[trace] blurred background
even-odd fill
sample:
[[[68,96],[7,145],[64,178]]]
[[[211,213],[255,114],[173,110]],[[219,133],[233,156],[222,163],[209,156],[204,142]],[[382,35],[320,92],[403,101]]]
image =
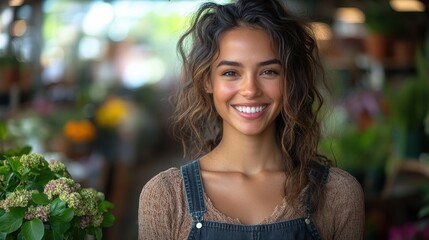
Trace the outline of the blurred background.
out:
[[[4,148],[30,145],[34,152],[43,153],[47,159],[57,159],[66,164],[72,176],[84,186],[93,187],[106,194],[106,198],[114,203],[115,225],[104,233],[104,239],[137,239],[137,214],[139,193],[146,182],[158,172],[184,163],[180,144],[173,140],[169,132],[169,118],[172,108],[168,100],[179,78],[180,64],[175,49],[178,38],[184,31],[192,13],[204,1],[92,0],[1,0],[0,5],[0,120],[7,128],[7,138],[0,144]],[[320,54],[331,90],[326,96],[327,103],[324,109],[323,134],[320,151],[337,161],[338,165],[352,174],[361,183],[365,193],[366,209],[365,239],[429,239],[429,4],[428,0],[304,0],[284,0],[291,11],[309,19],[318,40]],[[224,4],[230,1],[215,1]]]

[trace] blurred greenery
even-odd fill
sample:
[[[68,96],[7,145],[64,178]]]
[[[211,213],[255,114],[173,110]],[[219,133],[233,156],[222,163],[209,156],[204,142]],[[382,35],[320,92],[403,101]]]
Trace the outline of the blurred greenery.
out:
[[[422,51],[417,51],[416,55],[417,55],[416,59],[417,75],[404,80],[399,87],[388,86],[387,93],[391,106],[392,120],[394,121],[395,125],[403,129],[410,130],[421,130],[423,123],[423,121],[429,111],[429,86],[427,72],[428,63],[424,57]]]
[[[392,85],[394,84],[386,86],[385,92],[390,104],[390,117],[396,137],[396,146],[397,150],[402,157],[408,157],[417,158],[419,154],[425,150],[429,146],[426,146],[429,142],[428,136],[424,132],[424,123],[429,111],[429,84],[428,80],[429,58],[422,49],[418,49],[416,53],[416,75],[415,75],[403,80],[398,86]]]
[[[1,121],[0,122],[0,140],[4,141],[5,140],[7,135],[7,131],[5,122]]]
[[[358,129],[352,124],[347,125],[338,135],[322,139],[320,146],[322,152],[331,158],[336,160],[338,166],[350,171],[364,171],[376,168],[382,168],[389,157],[391,146],[391,127],[387,124],[379,122],[366,129],[362,130]]]
[[[366,1],[364,6],[365,16],[365,24],[368,30],[373,33],[380,33],[390,35],[396,32],[401,24],[400,17],[398,19],[399,13],[393,10],[390,5],[388,0],[379,0],[377,1]]]
[[[368,1],[365,1],[362,3],[365,14],[365,25],[368,31],[372,33],[378,33],[389,36],[408,37],[407,34],[411,34],[416,28],[416,26],[424,25],[427,21],[427,17],[425,13],[419,12],[402,12],[396,11],[392,8],[390,4],[390,0],[372,0]]]

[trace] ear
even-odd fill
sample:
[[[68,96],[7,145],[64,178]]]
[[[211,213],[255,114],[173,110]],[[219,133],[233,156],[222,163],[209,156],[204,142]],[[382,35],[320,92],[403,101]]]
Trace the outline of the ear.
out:
[[[210,78],[209,77],[205,79],[204,82],[204,88],[206,92],[210,94],[213,93],[212,83]]]

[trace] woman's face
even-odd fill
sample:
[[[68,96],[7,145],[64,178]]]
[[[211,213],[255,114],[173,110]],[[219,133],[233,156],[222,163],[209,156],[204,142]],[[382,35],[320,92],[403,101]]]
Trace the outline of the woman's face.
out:
[[[240,27],[223,33],[220,39],[219,46],[219,56],[211,63],[211,69],[210,80],[207,84],[208,91],[213,93],[213,98],[216,110],[223,120],[223,124],[224,134],[230,132],[238,133],[252,136],[262,134],[268,130],[274,132],[275,127],[274,122],[281,110],[282,98],[282,82],[284,78],[284,72],[277,55],[272,46],[269,36],[265,31],[258,29],[244,27]]]

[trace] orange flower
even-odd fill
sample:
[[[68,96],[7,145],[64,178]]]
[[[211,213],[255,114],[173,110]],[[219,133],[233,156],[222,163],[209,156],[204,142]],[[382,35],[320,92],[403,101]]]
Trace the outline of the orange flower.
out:
[[[96,131],[94,126],[89,120],[75,121],[70,120],[65,124],[64,129],[64,133],[67,138],[71,140],[76,142],[80,142],[89,141],[95,138]]]

